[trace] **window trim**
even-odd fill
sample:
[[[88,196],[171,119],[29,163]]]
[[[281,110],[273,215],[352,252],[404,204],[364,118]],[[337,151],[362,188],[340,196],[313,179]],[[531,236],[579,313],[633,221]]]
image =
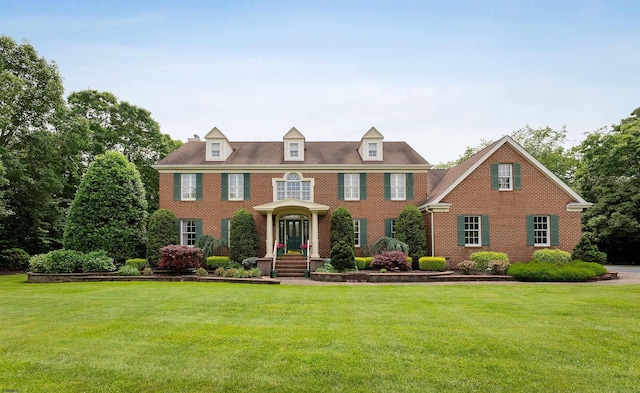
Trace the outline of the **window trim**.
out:
[[[390,199],[394,201],[403,201],[407,200],[407,177],[406,173],[391,173],[389,178],[390,184]],[[396,183],[399,183],[399,179],[402,179],[402,185],[394,184],[394,178],[396,181]],[[402,196],[399,195],[402,190]]]
[[[464,217],[464,247],[482,247],[482,217],[478,215],[469,215]],[[472,237],[467,234],[471,232],[477,232],[477,243],[469,243],[468,240]],[[466,228],[468,224],[477,224],[477,229],[472,229]],[[475,219],[475,223],[469,221],[467,220],[472,218]]]
[[[244,177],[245,177],[243,173],[229,173],[227,177],[228,186],[227,189],[227,200],[232,201],[240,201],[244,200],[244,191],[245,187],[244,182]],[[232,186],[232,179],[236,179],[236,184]],[[232,198],[232,192],[236,191],[235,192],[236,196]]]
[[[303,201],[308,202],[314,202],[315,182],[315,178],[306,178],[299,172],[286,172],[282,178],[272,178],[273,197],[273,201],[276,202],[282,200],[290,199],[294,199]],[[287,185],[288,180],[287,178],[293,174],[298,175],[299,177],[300,186],[299,190],[300,198],[293,198],[289,196],[289,189]],[[284,198],[278,198],[278,186],[284,184]],[[308,184],[309,199],[303,199],[302,197],[304,193],[307,193],[305,189],[307,184]]]
[[[288,145],[288,159],[293,160],[299,160],[301,159],[300,152],[300,143],[298,142],[289,142]],[[295,149],[291,148],[295,146]]]
[[[180,221],[180,244],[185,245],[191,247],[195,246],[197,238],[197,220],[193,219],[184,219]],[[188,227],[188,223],[192,223],[193,228],[193,232],[185,232],[185,223]],[[185,240],[185,236],[189,236],[191,234],[193,234],[192,244],[189,244],[189,238],[187,237]]]
[[[550,216],[546,215],[533,215],[533,247],[550,247],[552,242],[551,241],[551,220]],[[537,232],[545,232],[544,236],[546,239],[546,243],[541,243],[537,242],[537,238],[542,237],[537,235]],[[542,230],[535,227],[541,223],[537,221],[536,223],[537,219],[544,219],[544,224],[546,228]]]
[[[514,188],[514,177],[513,164],[509,163],[498,163],[498,191],[512,191]],[[508,167],[509,173],[507,177],[501,174],[501,168]],[[502,184],[501,179],[508,179],[508,187],[503,187]]]
[[[354,247],[361,247],[360,241],[361,229],[361,220],[359,219],[353,219],[354,227]]]
[[[211,142],[210,144],[211,158],[215,158],[218,159],[222,157],[222,143],[220,142]],[[213,147],[217,145],[216,149]]]
[[[345,173],[343,178],[344,190],[344,200],[349,201],[356,201],[360,200],[360,177],[361,177],[360,173]],[[350,179],[348,184],[348,179]]]
[[[180,174],[180,200],[185,201],[197,201],[197,175],[194,173],[186,173],[184,174]],[[185,179],[189,179],[187,183],[185,187]],[[192,197],[190,196],[191,192],[194,193]]]
[[[379,158],[379,143],[377,142],[367,142],[367,155],[366,155],[368,160],[374,160]]]

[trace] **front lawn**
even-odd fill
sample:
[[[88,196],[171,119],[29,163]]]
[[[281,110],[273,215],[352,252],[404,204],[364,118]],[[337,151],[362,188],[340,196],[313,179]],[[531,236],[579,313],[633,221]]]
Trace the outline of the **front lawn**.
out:
[[[552,284],[460,284],[448,285],[258,286],[186,282],[125,282],[26,284],[26,275],[0,276],[0,371],[0,389],[16,389],[20,392],[343,392],[637,392],[640,372],[640,285]]]

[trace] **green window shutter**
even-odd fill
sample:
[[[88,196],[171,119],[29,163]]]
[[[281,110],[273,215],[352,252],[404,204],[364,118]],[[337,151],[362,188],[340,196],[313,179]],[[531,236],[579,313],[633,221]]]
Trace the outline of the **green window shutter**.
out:
[[[384,199],[386,200],[390,200],[391,198],[391,188],[390,173],[384,173]]]
[[[367,219],[360,219],[360,246],[366,246],[368,245],[367,236]]]
[[[338,200],[344,200],[344,173],[338,173]]]
[[[196,219],[195,221],[196,239],[196,240],[200,238],[202,234],[202,220],[200,219]]]
[[[221,222],[221,239],[224,245],[228,247],[229,247],[227,240],[229,237],[229,226],[230,220],[228,219],[222,219]]]
[[[514,180],[513,185],[515,190],[519,190],[522,188],[521,179],[521,165],[518,163],[514,163],[513,166],[513,175],[514,177],[513,182]]]
[[[226,173],[222,173],[221,176],[221,200],[228,200],[228,174]]]
[[[526,217],[526,221],[527,241],[527,245],[530,246],[534,246],[535,242],[534,231],[534,216],[530,215],[529,215],[527,216]]]
[[[559,246],[559,227],[558,216],[556,215],[551,215],[550,217],[551,241],[551,245],[554,246]]]
[[[366,173],[360,173],[360,200],[366,200],[367,195],[366,188],[367,190],[366,177]]]
[[[385,219],[385,236],[388,237],[392,237],[392,220],[394,219]]]
[[[499,189],[499,185],[498,164],[491,164],[491,186],[493,190],[497,190]]]
[[[406,176],[406,199],[409,200],[413,200],[414,196],[413,187],[414,189],[413,174],[414,173],[407,173]]]
[[[249,200],[250,198],[250,173],[244,173],[244,200]]]
[[[178,234],[178,244],[181,244],[182,240],[182,221],[181,219],[177,219],[176,221]]]
[[[203,186],[202,173],[197,173],[196,176],[196,200],[202,200]]]
[[[173,199],[176,200],[181,200],[181,174],[179,173],[174,173],[173,176]]]
[[[489,246],[490,244],[490,233],[489,220],[489,216],[487,215],[482,215],[481,218],[481,236],[482,246]]]
[[[465,216],[457,216],[457,242],[458,246],[465,246]]]

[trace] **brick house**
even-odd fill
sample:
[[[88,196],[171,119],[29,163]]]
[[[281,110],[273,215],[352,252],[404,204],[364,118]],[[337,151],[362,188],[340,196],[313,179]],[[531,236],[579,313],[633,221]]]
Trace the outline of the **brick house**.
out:
[[[454,264],[466,259],[470,253],[483,249],[508,252],[512,260],[528,260],[536,246],[560,247],[570,252],[581,236],[580,212],[590,205],[507,136],[450,170],[432,170],[430,164],[405,142],[383,142],[384,137],[373,127],[357,142],[308,142],[295,127],[285,134],[281,142],[230,142],[218,128],[213,128],[203,139],[194,138],[155,165],[160,174],[160,207],[174,211],[179,221],[181,244],[192,245],[202,233],[228,240],[230,218],[236,210],[243,208],[253,213],[261,242],[259,256],[273,258],[275,244],[284,244],[288,250],[300,250],[303,243],[311,244],[310,257],[317,260],[330,254],[329,233],[332,212],[339,206],[347,207],[353,218],[357,253],[383,236],[393,236],[396,217],[408,203],[418,206],[424,211],[429,247],[438,255],[449,257]],[[528,225],[535,229],[535,236],[529,240]]]

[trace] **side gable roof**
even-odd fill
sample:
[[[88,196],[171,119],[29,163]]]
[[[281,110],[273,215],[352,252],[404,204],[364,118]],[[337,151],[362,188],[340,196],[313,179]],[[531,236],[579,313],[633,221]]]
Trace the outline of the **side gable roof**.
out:
[[[553,181],[577,202],[582,207],[587,207],[593,205],[584,199],[523,148],[509,136],[504,137],[486,147],[464,161],[449,169],[439,182],[433,189],[426,202],[421,208],[425,208],[429,205],[442,203],[445,197],[477,168],[483,163],[505,144],[509,144],[523,156],[528,161]]]

